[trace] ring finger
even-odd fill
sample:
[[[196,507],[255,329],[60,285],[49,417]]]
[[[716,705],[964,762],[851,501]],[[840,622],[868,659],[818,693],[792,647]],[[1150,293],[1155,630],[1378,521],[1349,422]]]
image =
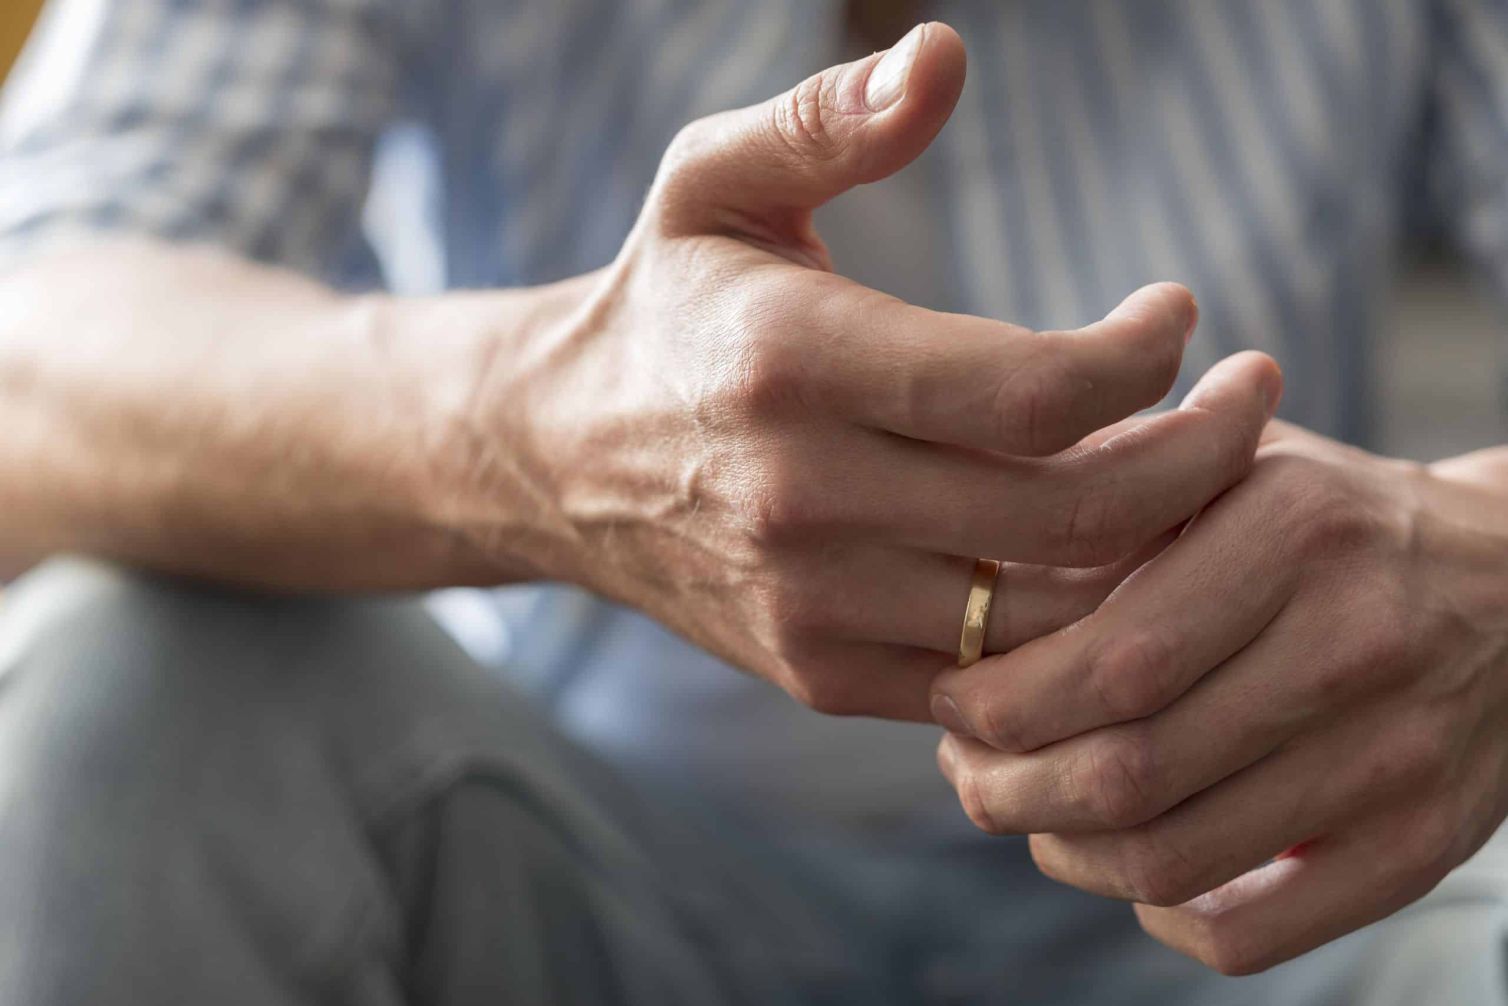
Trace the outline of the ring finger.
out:
[[[829,552],[823,562],[825,569],[807,578],[812,592],[811,604],[835,635],[857,641],[898,645],[935,651],[953,658],[957,655],[974,559],[892,548],[864,547],[848,550],[839,562]],[[1001,565],[989,611],[984,652],[1002,654],[1030,640],[1055,631],[1088,615],[1130,574],[1173,540],[1177,532],[1169,532],[1127,558],[1103,567],[1080,569],[1009,563]]]

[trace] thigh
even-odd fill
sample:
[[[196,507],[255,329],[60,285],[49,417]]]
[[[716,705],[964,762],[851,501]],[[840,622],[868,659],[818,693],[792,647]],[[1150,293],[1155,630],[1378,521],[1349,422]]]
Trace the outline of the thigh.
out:
[[[0,1003],[343,1003],[376,1006],[405,1002],[796,1002],[834,977],[822,968],[843,956],[844,926],[779,863],[739,854],[717,832],[645,798],[559,734],[520,697],[473,665],[411,600],[256,599],[89,563],[51,564],[7,595],[0,611]]]
[[[601,821],[583,831],[557,812],[520,799],[514,782],[483,767],[440,794],[427,813],[409,815],[378,839],[408,908],[411,987],[415,1000],[440,1006],[492,1006],[503,989],[508,1003],[782,1004],[895,1003],[906,1001],[887,980],[884,946],[869,937],[865,919],[843,907],[840,895],[800,866],[730,838],[722,824],[691,813],[624,832],[619,822]]]

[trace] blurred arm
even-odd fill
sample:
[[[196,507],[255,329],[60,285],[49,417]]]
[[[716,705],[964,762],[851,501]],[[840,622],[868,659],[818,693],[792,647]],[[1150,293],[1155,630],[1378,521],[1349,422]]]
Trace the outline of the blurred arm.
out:
[[[378,0],[262,0],[233,4],[114,0],[98,5],[56,0],[9,87],[0,132],[0,569],[10,574],[52,551],[78,549],[180,572],[285,587],[413,585],[465,577],[450,565],[451,543],[434,523],[423,439],[439,435],[451,382],[436,375],[466,352],[454,331],[426,332],[422,351],[379,321],[378,298],[346,297],[299,275],[334,276],[363,252],[358,226],[376,139],[394,115],[405,36],[404,8]]]
[[[450,444],[467,411],[471,376],[483,372],[480,332],[465,298],[402,305],[386,297],[347,297],[293,274],[215,252],[133,242],[56,255],[0,281],[0,561],[11,573],[52,552],[79,550],[171,571],[275,588],[312,589],[405,587],[508,578],[504,559],[474,565],[446,525],[450,479],[438,460],[461,457]],[[531,330],[562,287],[485,296],[489,343],[502,349]],[[497,485],[498,511],[508,512],[508,490]]]

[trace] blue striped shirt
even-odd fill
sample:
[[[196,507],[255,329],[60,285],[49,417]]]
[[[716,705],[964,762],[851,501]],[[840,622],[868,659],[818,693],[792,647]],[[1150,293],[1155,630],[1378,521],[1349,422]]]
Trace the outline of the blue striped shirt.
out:
[[[833,203],[818,218],[843,273],[921,304],[1049,327],[1086,323],[1143,282],[1175,277],[1196,289],[1204,318],[1175,395],[1219,356],[1250,346],[1275,354],[1287,372],[1286,418],[1364,444],[1370,431],[1369,349],[1399,250],[1423,232],[1449,237],[1501,291],[1508,286],[1508,4],[1499,0],[940,0],[925,11],[958,27],[970,51],[969,81],[954,120],[914,169]],[[846,55],[841,3],[805,0],[54,0],[45,31],[26,56],[0,118],[0,265],[108,231],[216,243],[350,287],[387,284],[403,291],[542,283],[606,264],[630,228],[661,151],[680,125],[703,114],[763,99]],[[487,613],[458,622],[474,648],[505,657],[580,735],[628,766],[687,774],[763,807],[870,821],[892,820],[944,793],[931,767],[932,734],[923,728],[816,718],[634,615],[560,587],[442,597],[442,610]]]

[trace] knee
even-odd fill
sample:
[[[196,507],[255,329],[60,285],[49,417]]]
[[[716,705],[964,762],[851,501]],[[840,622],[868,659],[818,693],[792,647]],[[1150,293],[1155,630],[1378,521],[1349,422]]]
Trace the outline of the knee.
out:
[[[0,715],[64,721],[74,737],[91,735],[135,717],[194,712],[203,718],[232,707],[255,708],[295,672],[302,653],[336,612],[322,610],[319,602],[261,599],[95,562],[71,559],[52,562],[33,572],[6,594],[0,616]]]
[[[245,769],[248,753],[294,752],[318,743],[308,732],[309,668],[320,650],[335,646],[350,605],[342,602],[255,598],[93,562],[65,559],[40,568],[6,593],[0,613],[0,796],[23,799],[27,818],[41,820],[52,809],[119,806],[123,800],[158,804],[198,799]]]
[[[465,731],[469,710],[499,706],[500,696],[413,600],[268,597],[224,590],[86,560],[52,562],[26,578],[0,602],[0,799],[25,790],[39,800],[110,800],[115,792],[168,801],[174,808],[226,803],[228,790],[251,802],[272,801],[290,777],[322,779],[329,787],[343,787],[367,771],[363,762],[410,759]],[[474,733],[493,724],[477,720]]]
[[[166,949],[198,948],[181,965],[217,988],[234,980],[239,951],[287,963],[290,973],[324,975],[345,959],[347,931],[383,902],[365,860],[361,824],[319,693],[332,685],[312,672],[329,665],[348,639],[404,608],[399,602],[261,599],[89,562],[50,563],[7,592],[0,608],[0,932],[60,987],[93,986],[117,974],[137,977],[143,989],[169,979],[158,963]],[[0,951],[0,999],[32,972],[8,968]],[[66,1001],[95,1001],[95,992]]]

